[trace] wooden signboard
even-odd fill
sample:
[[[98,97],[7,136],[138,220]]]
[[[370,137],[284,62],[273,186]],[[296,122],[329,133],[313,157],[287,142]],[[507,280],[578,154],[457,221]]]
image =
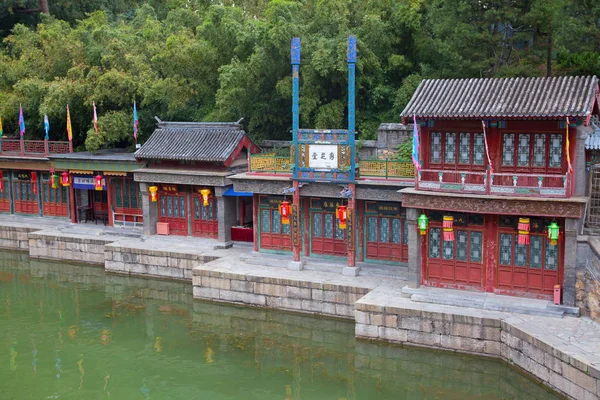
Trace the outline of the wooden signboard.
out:
[[[292,209],[291,232],[291,240],[293,246],[300,246],[301,242],[302,234],[300,227],[300,218],[297,204],[292,204]]]
[[[347,246],[347,250],[351,251],[354,250],[355,242],[355,231],[353,214],[354,214],[353,209],[347,208],[346,232]]]

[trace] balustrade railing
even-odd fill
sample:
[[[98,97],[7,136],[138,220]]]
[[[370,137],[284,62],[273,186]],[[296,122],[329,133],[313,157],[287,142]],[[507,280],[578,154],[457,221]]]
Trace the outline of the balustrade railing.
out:
[[[415,175],[415,169],[412,161],[400,160],[359,160],[359,166],[358,177],[369,177],[389,179],[392,178],[413,178]]]
[[[63,154],[72,152],[72,147],[70,142],[66,141],[27,140],[13,139],[0,139],[0,155],[15,155],[35,157],[42,157],[54,154]]]
[[[444,192],[453,192],[483,194],[506,196],[549,197],[557,197],[562,198],[570,196],[571,177],[569,173],[563,175],[557,174],[533,174],[511,173],[492,173],[488,171],[473,172],[469,171],[432,170],[422,169],[417,173],[416,189]]]
[[[423,190],[428,190],[448,192],[458,192],[469,193],[486,194],[488,186],[488,177],[485,171],[476,172],[470,171],[427,170],[422,168],[417,175],[417,188]]]

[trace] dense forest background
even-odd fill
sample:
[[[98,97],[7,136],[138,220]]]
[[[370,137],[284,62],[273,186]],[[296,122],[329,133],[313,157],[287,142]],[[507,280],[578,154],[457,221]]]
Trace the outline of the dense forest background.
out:
[[[400,113],[421,79],[600,74],[600,0],[177,0],[0,0],[0,111],[5,135],[18,134],[18,108],[22,103],[27,127],[26,138],[43,138],[43,114],[49,115],[52,140],[66,139],[66,103],[70,106],[75,147],[91,149],[133,146],[132,103],[137,100],[142,142],[154,131],[155,115],[164,120],[195,121],[236,121],[242,116],[247,130],[254,139],[289,139],[291,124],[291,90],[290,41],[294,35],[302,38],[301,93],[301,127],[338,128],[346,127],[346,35],[355,34],[358,38],[357,89],[357,126],[360,139],[374,138],[380,122],[398,122]],[[92,101],[97,105],[100,132],[96,136],[92,123]]]

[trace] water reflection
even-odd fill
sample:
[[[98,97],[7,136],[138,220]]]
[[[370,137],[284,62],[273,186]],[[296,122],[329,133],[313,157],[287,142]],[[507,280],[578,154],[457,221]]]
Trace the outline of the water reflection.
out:
[[[0,365],[3,398],[61,398],[74,399],[108,397],[120,399],[328,399],[552,399],[556,397],[498,361],[356,341],[353,335],[354,325],[350,322],[315,318],[306,316],[193,301],[190,283],[171,282],[105,274],[101,268],[30,260],[21,253],[3,253],[0,262],[0,298],[4,299],[3,315],[0,321],[0,343],[4,343],[6,363]]]

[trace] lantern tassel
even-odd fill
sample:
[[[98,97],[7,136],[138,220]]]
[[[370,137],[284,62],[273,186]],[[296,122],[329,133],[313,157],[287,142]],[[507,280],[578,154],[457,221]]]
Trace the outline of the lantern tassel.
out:
[[[520,230],[519,232],[518,239],[518,244],[523,245],[529,245],[530,243],[530,239],[529,232]]]
[[[455,236],[453,231],[452,228],[444,228],[443,233],[443,240],[446,241],[453,241],[455,240]]]

